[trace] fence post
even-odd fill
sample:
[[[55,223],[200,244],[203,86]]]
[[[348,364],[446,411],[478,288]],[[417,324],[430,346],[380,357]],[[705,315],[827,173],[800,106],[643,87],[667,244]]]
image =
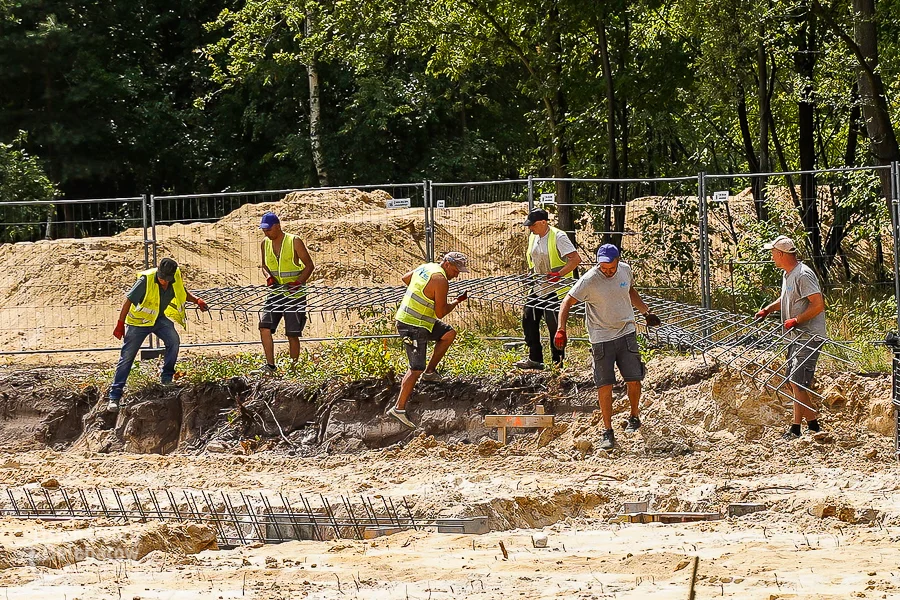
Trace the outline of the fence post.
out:
[[[900,162],[895,161],[891,163],[891,217],[893,244],[893,261],[895,296],[897,303],[897,322],[898,332],[900,332]]]
[[[157,254],[156,214],[155,205],[155,196],[152,194],[149,195],[150,211],[151,237],[150,245],[152,246],[152,262],[147,268],[155,267],[158,263]]]
[[[527,190],[528,208],[529,214],[534,208],[534,190],[533,177],[530,173],[528,176]]]
[[[146,270],[150,268],[149,263],[149,240],[148,235],[149,227],[147,206],[150,202],[150,195],[149,193],[142,196],[141,208],[142,216],[143,240],[144,264],[144,269]]]
[[[424,187],[425,223],[426,262],[434,262],[435,239],[434,230],[433,195],[433,191],[430,180],[423,180]]]
[[[706,173],[701,171],[698,175],[698,205],[699,237],[700,235],[699,245],[701,300],[701,304],[703,308],[711,308],[710,258],[708,228],[708,208],[706,188]]]

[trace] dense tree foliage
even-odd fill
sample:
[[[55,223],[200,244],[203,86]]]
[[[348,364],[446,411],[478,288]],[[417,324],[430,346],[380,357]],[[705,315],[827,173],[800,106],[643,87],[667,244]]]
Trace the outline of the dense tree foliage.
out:
[[[896,131],[900,109],[900,0],[768,0],[664,3],[659,0],[615,0],[595,3],[563,0],[0,0],[0,141],[11,141],[20,129],[28,133],[24,148],[38,159],[66,197],[84,197],[383,182],[504,178],[535,174],[549,176],[642,177],[880,165],[900,159]],[[852,194],[850,181],[822,181],[804,174],[788,188],[819,270],[828,270],[850,230],[879,205],[864,194]],[[757,218],[768,220],[766,176],[751,179]],[[832,195],[827,228],[823,226],[817,194],[823,184],[845,192]],[[622,229],[624,209],[607,216],[611,227]],[[556,192],[562,201],[571,190],[560,182]],[[622,200],[623,190],[610,187],[611,200]],[[561,208],[564,226],[574,218]],[[882,178],[882,203],[889,184]]]

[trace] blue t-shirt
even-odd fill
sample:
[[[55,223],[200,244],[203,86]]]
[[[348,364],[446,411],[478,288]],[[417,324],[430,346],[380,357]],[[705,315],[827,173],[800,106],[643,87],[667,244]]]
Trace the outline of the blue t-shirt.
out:
[[[173,301],[175,297],[174,284],[170,283],[165,289],[157,283],[159,288],[160,300],[160,309],[156,319],[168,319],[164,314],[165,310]],[[127,298],[135,305],[140,304],[143,300],[146,293],[146,289],[147,283],[146,276],[142,275],[127,294]]]

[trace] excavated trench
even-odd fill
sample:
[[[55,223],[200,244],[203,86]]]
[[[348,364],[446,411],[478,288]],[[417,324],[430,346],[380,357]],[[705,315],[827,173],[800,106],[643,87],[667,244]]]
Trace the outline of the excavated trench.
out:
[[[574,378],[562,381],[540,373],[524,373],[500,382],[483,378],[456,379],[437,383],[420,383],[410,401],[410,415],[421,427],[415,434],[384,414],[399,392],[399,382],[393,378],[367,379],[310,386],[284,380],[234,378],[224,381],[166,387],[151,385],[126,395],[126,402],[117,415],[107,412],[97,385],[66,384],[66,379],[49,370],[34,369],[0,374],[0,445],[9,452],[50,446],[57,450],[85,450],[97,452],[168,453],[224,452],[241,449],[249,453],[265,447],[302,455],[343,452],[386,447],[421,433],[452,443],[474,443],[494,433],[483,425],[483,416],[492,413],[532,413],[536,404],[543,404],[548,413],[591,412],[595,407],[590,381]]]

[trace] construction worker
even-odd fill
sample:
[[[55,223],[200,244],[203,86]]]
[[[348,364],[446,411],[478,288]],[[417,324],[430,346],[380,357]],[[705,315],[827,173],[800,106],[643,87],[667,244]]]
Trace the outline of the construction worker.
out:
[[[762,247],[770,251],[775,266],[784,271],[780,297],[757,312],[756,318],[761,320],[774,311],[780,311],[785,331],[790,333],[791,342],[788,346],[785,369],[785,376],[790,383],[794,398],[792,423],[788,431],[782,435],[782,439],[791,440],[801,438],[801,420],[806,419],[808,431],[817,433],[820,429],[810,391],[820,350],[827,337],[823,295],[815,272],[798,259],[797,249],[792,239],[782,235]]]
[[[401,382],[400,392],[396,403],[387,413],[412,430],[416,427],[406,416],[405,407],[415,385],[420,378],[426,381],[440,381],[440,375],[436,372],[436,367],[456,338],[456,330],[440,320],[467,299],[467,293],[462,293],[453,302],[448,302],[449,282],[461,273],[468,273],[467,258],[462,252],[447,252],[439,263],[426,263],[406,273],[401,280],[408,286],[395,317],[397,330],[402,339],[410,365]],[[426,366],[427,344],[430,340],[436,343],[431,359]]]
[[[300,339],[307,320],[307,301],[305,284],[313,273],[314,263],[303,241],[297,236],[283,232],[278,215],[268,211],[262,218],[259,227],[265,235],[260,247],[262,263],[261,267],[266,277],[266,286],[270,288],[259,323],[259,330],[266,362],[264,373],[274,375],[277,371],[275,360],[273,334],[283,318],[289,345],[289,355],[294,363],[299,359]]]
[[[108,412],[117,412],[132,365],[142,344],[151,333],[156,334],[165,346],[165,350],[160,382],[164,385],[172,385],[180,346],[180,339],[172,321],[177,322],[186,329],[185,302],[195,303],[201,311],[209,311],[206,303],[185,289],[180,268],[172,258],[163,258],[157,267],[139,273],[138,279],[129,292],[121,309],[118,321],[113,333],[114,337],[124,341],[112,384],[109,390],[107,408]]]
[[[615,369],[616,364],[626,384],[631,411],[624,431],[629,433],[637,431],[641,424],[639,404],[641,395],[641,384],[646,372],[638,347],[633,306],[644,315],[647,326],[658,326],[662,323],[649,309],[635,288],[631,266],[620,260],[620,250],[614,244],[604,244],[597,250],[597,265],[590,269],[572,288],[561,303],[559,327],[553,343],[559,348],[564,348],[567,342],[566,321],[571,308],[578,302],[586,302],[586,324],[591,344],[594,382],[598,389],[598,403],[601,409],[604,428],[603,438],[599,448],[610,449],[616,445],[612,424],[612,387],[616,380]]]
[[[540,278],[534,282],[524,307],[522,322],[525,341],[529,351],[528,357],[516,362],[515,366],[522,369],[544,369],[543,350],[540,332],[540,324],[542,316],[546,321],[551,341],[551,356],[554,363],[561,366],[564,358],[564,350],[556,348],[552,342],[557,331],[560,302],[570,288],[575,276],[575,270],[581,262],[581,258],[567,234],[563,231],[549,225],[547,212],[541,208],[530,212],[523,225],[529,228],[530,233],[526,250],[526,258],[529,269]]]

